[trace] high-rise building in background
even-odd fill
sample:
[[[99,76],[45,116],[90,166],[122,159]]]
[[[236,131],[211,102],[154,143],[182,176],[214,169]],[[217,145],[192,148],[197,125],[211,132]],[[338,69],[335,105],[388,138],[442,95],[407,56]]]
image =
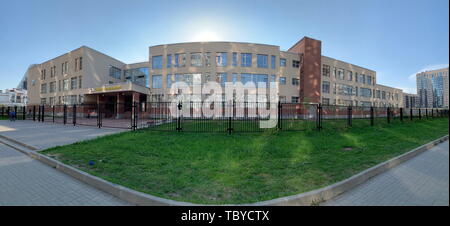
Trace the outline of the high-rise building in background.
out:
[[[427,108],[440,108],[449,106],[449,85],[448,74],[449,68],[445,68],[441,69],[422,72],[416,74],[417,89],[417,93],[419,98],[419,106]]]

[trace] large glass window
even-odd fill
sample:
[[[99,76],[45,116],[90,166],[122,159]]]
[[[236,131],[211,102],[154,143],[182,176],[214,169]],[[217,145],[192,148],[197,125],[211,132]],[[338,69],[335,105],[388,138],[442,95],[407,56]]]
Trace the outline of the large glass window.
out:
[[[241,76],[241,81],[243,85],[244,83],[244,86],[247,82],[251,82],[252,80],[252,74],[242,73]]]
[[[121,69],[117,68],[113,66],[110,66],[109,71],[109,76],[117,79],[121,79]]]
[[[47,84],[45,83],[43,84],[41,84],[41,93],[43,94],[47,93]]]
[[[71,91],[72,90],[77,88],[77,77],[73,77],[72,79],[71,77],[70,86]]]
[[[272,69],[276,69],[276,56],[272,55],[271,58],[271,67]]]
[[[324,63],[322,70],[322,75],[327,77],[331,77],[330,76],[331,67],[329,65],[325,65]]]
[[[152,59],[152,68],[155,69],[162,69],[162,56],[153,56]]]
[[[149,83],[149,72],[147,67],[141,67],[143,68],[139,68],[129,69],[124,71],[126,81],[128,81],[137,84],[141,86],[148,87]]]
[[[330,82],[326,81],[323,81],[322,84],[322,92],[325,93],[330,93]]]
[[[173,77],[172,79],[172,74],[168,74],[166,77],[166,88],[170,89],[172,85],[172,81]]]
[[[360,88],[360,96],[364,97],[369,98],[372,96],[372,90],[367,88]]]
[[[280,58],[280,67],[286,67],[286,59],[284,58]]]
[[[180,53],[182,54],[175,54],[174,57],[175,57],[174,62],[174,67],[185,67],[186,58],[186,54],[184,53]]]
[[[191,66],[196,67],[202,67],[202,54],[200,53],[191,53],[190,57],[191,61]]]
[[[344,80],[344,69],[339,69],[341,68],[337,69],[337,71],[336,78],[342,80]]]
[[[232,55],[232,66],[235,66],[235,68],[238,64],[238,54],[235,52],[233,52]]]
[[[64,91],[68,91],[70,86],[69,87],[70,83],[69,85],[69,81],[70,80],[66,79],[64,80],[63,81],[63,89]]]
[[[258,83],[264,83],[262,87],[268,87],[268,75],[266,74],[253,74],[253,80],[255,84],[256,87],[259,87]]]
[[[299,79],[297,78],[292,78],[292,85],[297,86],[300,84]]]
[[[354,90],[354,87],[349,85],[343,84],[338,84],[337,87],[338,87],[337,94],[342,95],[348,95],[346,96],[356,95],[356,90]]]
[[[168,54],[167,57],[166,67],[169,68],[173,67],[172,66],[172,54]]]
[[[368,75],[367,76],[367,84],[372,85],[372,77]]]
[[[56,91],[56,82],[54,81],[55,82],[50,82],[49,92],[52,93]]]
[[[236,83],[238,80],[238,74],[237,73],[233,73],[232,76],[232,80],[233,84],[237,84]]]
[[[363,74],[357,74],[357,82],[361,83],[365,83],[365,75]]]
[[[299,68],[300,64],[300,61],[294,60],[292,62],[292,66],[295,68]]]
[[[219,52],[218,54],[217,52],[216,59],[216,64],[218,67],[222,67],[227,66],[227,53],[225,52]]]
[[[152,78],[152,88],[162,88],[162,75],[153,75]]]
[[[258,54],[257,55],[257,67],[260,68],[268,68],[268,55]]]
[[[251,67],[252,65],[252,54],[250,53],[242,53],[241,56],[241,67]]]
[[[353,79],[353,75],[352,71],[348,71],[348,78],[347,76],[348,81],[352,81]]]
[[[280,77],[279,80],[279,84],[284,85],[286,84],[286,77]]]

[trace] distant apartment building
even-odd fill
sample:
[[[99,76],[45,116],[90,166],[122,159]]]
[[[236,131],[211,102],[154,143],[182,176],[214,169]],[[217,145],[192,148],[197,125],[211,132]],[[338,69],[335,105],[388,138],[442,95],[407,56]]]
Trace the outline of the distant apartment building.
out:
[[[416,74],[417,89],[417,93],[419,97],[419,103],[420,107],[429,108],[440,108],[449,106],[449,85],[448,74],[449,68],[445,68],[441,69],[422,72]]]
[[[10,89],[0,90],[0,106],[26,106],[28,102],[27,90],[13,88],[15,89]]]
[[[403,95],[404,105],[402,105],[406,108],[419,108],[420,106],[420,104],[419,95],[417,94],[404,93]]]
[[[29,67],[24,80],[28,89],[30,105],[43,104],[74,104],[105,103],[130,104],[134,102],[170,101],[180,93],[170,89],[173,83],[181,81],[186,82],[190,88],[197,83],[203,84],[209,81],[216,81],[223,87],[226,82],[234,83],[239,82],[279,82],[279,99],[283,102],[299,102],[362,106],[403,106],[403,97],[402,90],[377,84],[375,71],[321,55],[321,41],[305,37],[285,52],[279,46],[263,44],[232,42],[199,42],[159,45],[149,47],[149,61],[131,64],[126,64],[118,60],[85,46],[45,62]]]

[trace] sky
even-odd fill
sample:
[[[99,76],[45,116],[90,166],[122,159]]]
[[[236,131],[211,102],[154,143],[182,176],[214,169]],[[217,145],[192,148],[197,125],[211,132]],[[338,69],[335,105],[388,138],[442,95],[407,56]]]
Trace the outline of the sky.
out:
[[[126,63],[148,61],[148,47],[154,45],[194,41],[236,41],[277,45],[285,51],[303,37],[308,36],[322,41],[322,55],[331,57],[377,71],[377,83],[404,89],[405,92],[415,92],[415,73],[429,69],[449,66],[449,0],[264,0],[166,0],[162,1],[136,0],[0,0],[0,89],[12,88],[16,87],[30,64],[43,62],[84,45],[88,46]]]

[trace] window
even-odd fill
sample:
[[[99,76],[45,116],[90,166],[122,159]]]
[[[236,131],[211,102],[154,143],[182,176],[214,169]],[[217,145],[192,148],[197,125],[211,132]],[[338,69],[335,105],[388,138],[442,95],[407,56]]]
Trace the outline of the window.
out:
[[[41,84],[41,93],[43,94],[47,93],[47,84],[45,83],[43,84]]]
[[[153,75],[152,78],[152,88],[162,88],[162,75]]]
[[[337,94],[342,95],[350,96],[353,95],[357,95],[354,92],[354,87],[349,85],[343,84],[337,84]],[[356,89],[355,91],[356,92]]]
[[[140,86],[149,87],[149,70],[147,67],[143,67],[141,68],[137,68],[129,69],[124,71],[125,79],[126,81],[134,83],[140,85]]]
[[[357,82],[362,83],[364,84],[365,82],[365,75],[363,74],[357,74]]]
[[[271,75],[271,79],[270,82],[276,82],[276,75]]]
[[[41,98],[41,105],[46,105],[46,98]]]
[[[258,54],[257,55],[257,67],[260,68],[268,68],[268,55]]]
[[[227,66],[227,53],[225,52],[218,52],[216,56],[216,66],[221,67]]]
[[[272,69],[276,69],[276,56],[272,55],[271,58],[271,67]]]
[[[286,67],[286,59],[284,58],[280,58],[280,67]]]
[[[324,63],[322,70],[322,74],[323,76],[330,77],[330,71],[331,69],[329,65],[325,65]]]
[[[167,60],[166,65],[167,68],[171,68],[172,66],[172,54],[168,54],[166,58],[166,62]]]
[[[41,71],[41,80],[45,80],[46,76],[46,70],[44,69],[42,70]]]
[[[80,57],[79,60],[79,66],[78,64],[79,68],[80,72],[82,69],[82,57]]]
[[[361,102],[361,106],[366,107],[371,107],[372,106],[372,102],[362,101]]]
[[[369,98],[372,96],[372,90],[367,88],[360,88],[360,96],[364,97]]]
[[[252,80],[252,74],[244,73],[242,73],[241,76],[241,81],[243,85],[244,83],[244,86],[247,82],[251,82]]]
[[[352,71],[348,71],[348,79],[347,77],[348,81],[352,81],[353,77],[353,75]]]
[[[233,52],[232,55],[232,66],[236,66],[235,67],[238,65],[238,61],[237,57],[238,59],[238,54],[235,52]]]
[[[227,82],[227,73],[217,73],[216,80],[216,82],[220,83],[222,87],[225,87],[225,82]]]
[[[381,91],[380,90],[376,90],[376,98],[381,98]]]
[[[80,90],[82,87],[82,76],[79,76],[78,87]]]
[[[68,68],[68,62],[67,61],[63,63],[62,64],[61,71],[62,73],[61,72],[62,75],[67,74]]]
[[[172,78],[173,80],[172,76],[173,78],[172,74],[168,74],[166,77],[166,88],[170,89],[172,85]]]
[[[82,69],[82,57],[77,57],[79,58],[75,58],[75,69],[74,67],[75,71],[83,70]]]
[[[121,69],[117,68],[113,66],[110,66],[109,75],[109,76],[117,79],[121,79]]]
[[[68,91],[69,89],[69,81],[70,80],[67,79],[63,80],[63,89],[64,91]]]
[[[58,83],[58,91],[61,92],[62,90],[62,80],[59,80]]]
[[[50,82],[49,89],[49,93],[54,93],[56,90],[56,82]]]
[[[251,67],[252,65],[252,54],[250,53],[242,53],[241,56],[241,67]]]
[[[293,96],[291,98],[291,102],[294,103],[299,103],[299,97]]]
[[[367,76],[367,84],[372,85],[372,77],[368,75]]]
[[[266,74],[253,74],[253,78],[252,79],[255,84],[256,87],[259,87],[259,83],[264,83],[262,87],[268,87],[268,75]]]
[[[292,66],[295,68],[299,68],[300,64],[300,61],[294,60],[292,62]]]
[[[55,105],[55,97],[49,97],[49,103],[51,106]]]
[[[336,78],[342,80],[344,80],[344,69],[339,69],[341,68],[337,69],[337,71]]]
[[[208,52],[204,54],[205,58],[205,65],[206,67],[210,67],[211,65],[211,54],[212,53]]]
[[[162,69],[162,56],[153,56],[152,59],[152,69]]]
[[[191,66],[196,67],[202,67],[202,54],[200,53],[191,53],[190,57],[191,61]]]
[[[71,91],[72,90],[77,88],[77,77],[73,77],[72,79],[71,77],[70,86]]]
[[[236,83],[238,80],[238,74],[237,73],[233,73],[232,76],[232,83],[235,84],[236,84]]]
[[[50,74],[51,78],[55,77],[56,75],[56,66],[53,66],[49,69],[51,69]]]
[[[328,98],[322,98],[322,104],[325,105],[329,105],[330,103],[330,99]]]
[[[281,85],[285,85],[286,83],[286,77],[281,77],[279,78],[279,82]]]
[[[323,81],[322,84],[322,92],[325,93],[330,93],[330,82],[326,81]]]
[[[299,84],[299,79],[297,78],[292,78],[292,85],[298,86]]]

